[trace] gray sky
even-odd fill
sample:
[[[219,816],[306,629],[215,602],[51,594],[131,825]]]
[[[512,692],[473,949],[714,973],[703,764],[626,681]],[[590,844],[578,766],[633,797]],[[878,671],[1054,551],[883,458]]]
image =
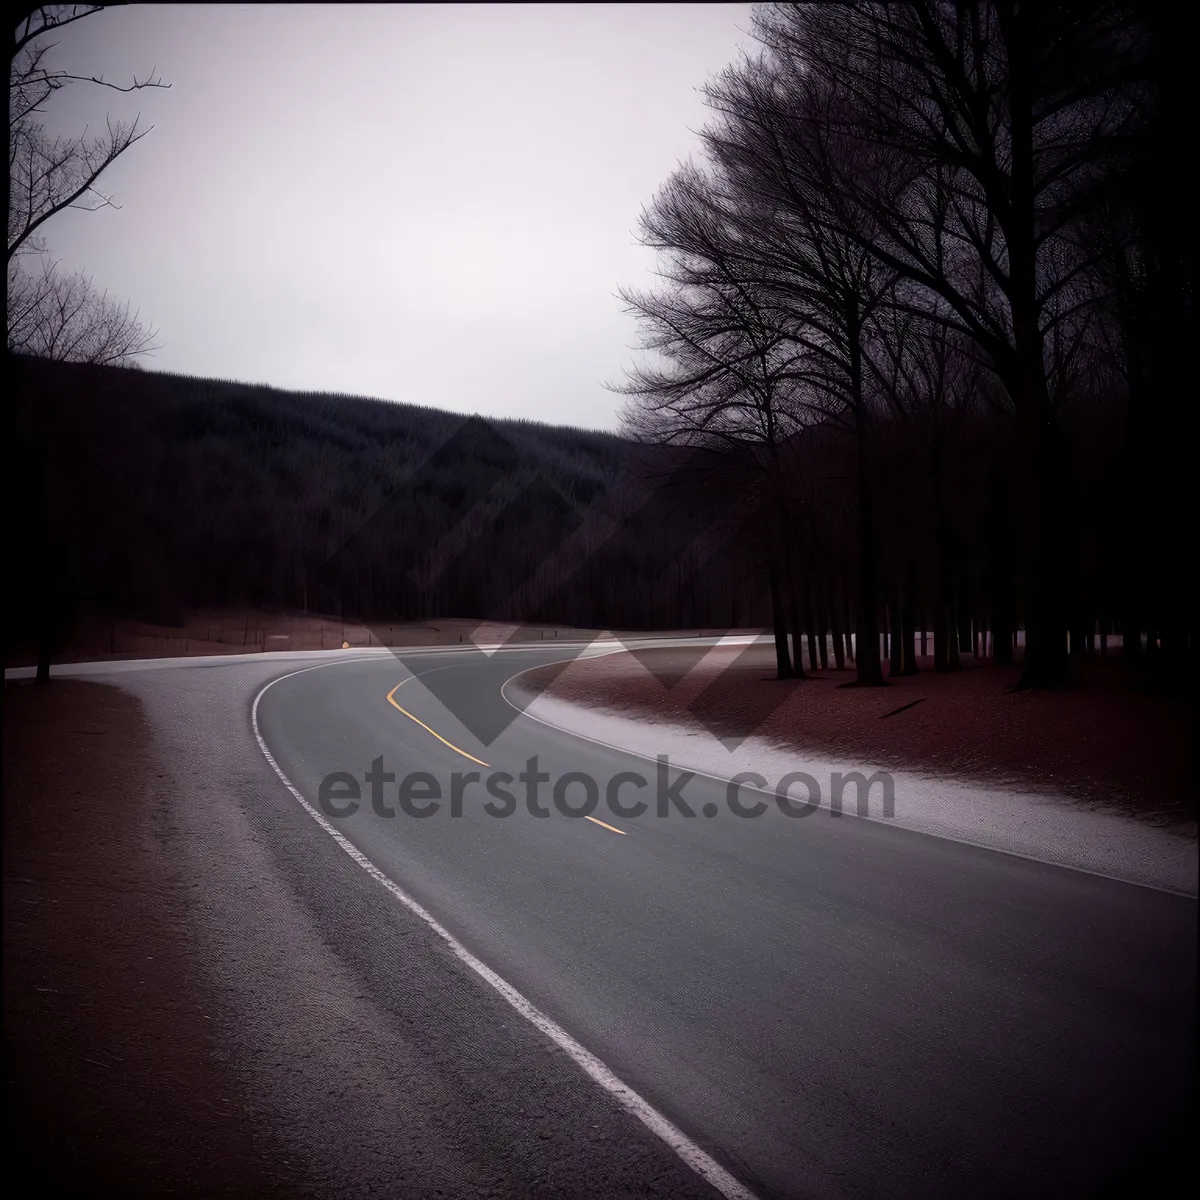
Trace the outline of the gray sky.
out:
[[[148,368],[387,398],[455,409],[612,429],[620,399],[601,388],[631,361],[636,329],[614,294],[619,285],[647,283],[654,256],[633,242],[638,213],[676,166],[694,152],[706,112],[696,89],[749,43],[750,4],[597,5],[223,6],[136,6],[102,12],[61,33],[54,64],[123,83],[154,66],[172,89],[125,96],[79,84],[52,99],[47,126],[67,132],[138,112],[156,128],[104,177],[121,210],[61,214],[44,227],[51,250],[65,268],[86,268],[110,294],[131,300],[158,327],[163,348],[144,363]]]

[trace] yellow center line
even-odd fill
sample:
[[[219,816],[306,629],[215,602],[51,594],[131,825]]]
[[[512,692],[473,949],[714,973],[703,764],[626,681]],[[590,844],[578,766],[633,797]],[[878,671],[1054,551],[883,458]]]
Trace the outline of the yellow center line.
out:
[[[627,832],[591,816],[587,816],[584,818],[598,825],[615,833],[625,836]]]
[[[387,695],[388,702],[401,713],[420,726],[442,743],[464,757],[484,767],[489,767],[489,764],[458,747],[400,705],[394,698],[395,692],[409,680],[406,679],[392,689]]]
[[[388,702],[398,711],[420,726],[442,743],[452,750],[473,762],[490,769],[490,765],[482,760],[475,757],[448,740],[399,704],[395,699],[395,693],[405,684],[418,676],[411,676],[396,685],[387,695]],[[586,819],[618,835],[626,836],[627,832],[590,815]]]

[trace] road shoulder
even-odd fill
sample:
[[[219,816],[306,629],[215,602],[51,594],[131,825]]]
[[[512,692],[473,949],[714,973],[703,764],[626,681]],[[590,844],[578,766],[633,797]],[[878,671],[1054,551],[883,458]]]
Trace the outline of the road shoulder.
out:
[[[1142,745],[1147,761],[1140,781],[1135,770],[1139,728],[1106,731],[1103,745],[1094,729],[1072,736],[1067,715],[1079,697],[1010,695],[1003,692],[1004,678],[979,668],[952,678],[905,679],[886,689],[838,689],[847,676],[829,676],[782,684],[770,678],[769,664],[741,648],[691,652],[673,648],[619,654],[524,672],[505,686],[506,698],[533,720],[652,759],[665,753],[674,765],[725,779],[750,771],[768,780],[767,792],[788,773],[804,771],[820,782],[826,808],[833,774],[887,772],[895,787],[894,823],[903,828],[1192,896],[1197,894],[1196,821],[1186,796],[1160,794],[1179,771],[1153,760],[1154,746]],[[1133,711],[1152,723],[1162,705],[1154,698],[1102,697],[1084,699],[1084,723],[1101,713],[1107,723]],[[971,705],[1010,708],[1007,721],[994,722],[1018,745],[993,746],[972,735]],[[1171,728],[1163,735],[1168,752],[1186,758],[1186,739]],[[1081,759],[1081,747],[1097,747],[1089,772],[1067,770]],[[1028,735],[1028,763],[1023,771],[1014,767],[1022,735]],[[871,817],[882,816],[877,789]],[[853,811],[855,792],[851,789],[845,810]]]
[[[4,913],[4,992],[9,1126],[24,1154],[27,1180],[37,1180],[39,1194],[210,1195],[284,1195],[292,1190],[280,1164],[271,1162],[243,1119],[244,1098],[221,1056],[186,914],[186,888],[164,854],[151,785],[154,775],[152,737],[142,705],[130,693],[95,683],[63,680],[48,687],[9,685],[5,694]]]

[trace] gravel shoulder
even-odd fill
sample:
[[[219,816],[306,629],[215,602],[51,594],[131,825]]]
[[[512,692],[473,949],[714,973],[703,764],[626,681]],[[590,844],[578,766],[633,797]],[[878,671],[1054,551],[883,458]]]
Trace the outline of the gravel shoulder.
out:
[[[711,1197],[714,1193],[670,1151],[466,969],[301,811],[257,750],[249,726],[249,705],[262,684],[292,668],[277,661],[122,672],[118,688],[75,681],[6,686],[5,971],[9,1109],[43,1195]]]
[[[155,766],[151,730],[138,699],[114,687],[67,680],[45,688],[19,684],[6,688],[4,734],[4,986],[6,1077],[12,1146],[24,1157],[24,1175],[41,1195],[280,1195],[292,1190],[279,1162],[273,1162],[243,1118],[246,1098],[222,1054],[213,1008],[196,961],[197,948],[187,917],[187,884],[163,851],[162,802],[154,799]]]

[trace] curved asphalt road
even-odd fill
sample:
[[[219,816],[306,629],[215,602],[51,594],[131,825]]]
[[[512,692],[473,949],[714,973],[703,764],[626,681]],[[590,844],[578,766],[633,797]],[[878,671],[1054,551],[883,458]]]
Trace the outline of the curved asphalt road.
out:
[[[261,737],[287,778],[315,806],[321,780],[335,771],[357,775],[363,796],[356,812],[330,823],[495,972],[541,1009],[759,1196],[1090,1196],[1147,1185],[1144,1173],[1164,1164],[1191,1093],[1194,1063],[1196,904],[1193,900],[828,812],[795,821],[772,808],[756,820],[734,817],[719,782],[695,776],[681,792],[696,817],[655,816],[655,763],[515,717],[500,690],[513,674],[557,657],[539,648],[494,654],[450,652],[423,655],[414,670],[441,676],[422,683],[392,658],[337,663],[280,678],[262,694],[256,712]],[[555,812],[550,782],[539,785],[545,818],[528,813],[520,781],[512,816],[490,817],[483,783],[466,784],[459,817],[449,812],[453,772],[522,772],[533,755],[550,778],[585,771],[603,791],[619,771],[643,774],[651,811],[637,819],[616,818],[601,801],[596,823]],[[387,817],[374,813],[363,777],[377,757],[399,779],[418,770],[436,777],[444,802],[434,815],[418,820],[398,808],[396,781],[381,786]]]

